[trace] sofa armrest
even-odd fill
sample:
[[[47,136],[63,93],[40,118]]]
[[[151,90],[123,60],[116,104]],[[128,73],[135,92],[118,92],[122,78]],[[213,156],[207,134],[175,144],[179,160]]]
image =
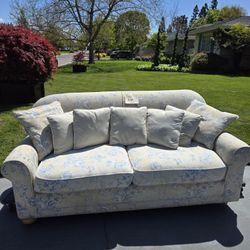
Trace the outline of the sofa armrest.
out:
[[[222,133],[217,139],[215,145],[215,151],[221,158],[227,166],[227,170],[225,178],[224,195],[224,202],[232,201],[236,201],[240,198],[240,194],[243,180],[244,171],[246,164],[250,162],[250,147],[245,143],[239,139],[232,135],[228,133]]]
[[[33,183],[35,175],[36,170],[38,166],[38,155],[36,151],[32,145],[30,138],[26,137],[21,144],[16,147],[9,155],[4,162],[1,171],[2,175],[8,179],[12,182],[15,199],[16,206],[17,210],[17,214],[20,219],[25,219],[36,218],[35,194],[34,192]]]
[[[23,173],[23,177],[27,177],[32,180],[33,180],[34,176],[35,176],[35,172],[38,166],[38,155],[35,149],[32,145],[32,143],[29,137],[26,137],[7,157],[5,160],[1,169],[1,172],[3,176],[12,181],[17,181],[21,178],[22,178],[19,173]]]
[[[245,165],[250,162],[250,146],[244,142],[232,135],[228,133],[222,133],[217,139],[215,143],[215,152],[219,155],[226,165],[232,166],[237,165]]]

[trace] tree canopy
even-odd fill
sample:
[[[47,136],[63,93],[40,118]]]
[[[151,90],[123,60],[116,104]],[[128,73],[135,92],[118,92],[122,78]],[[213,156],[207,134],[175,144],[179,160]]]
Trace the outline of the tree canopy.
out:
[[[117,20],[115,24],[115,28],[116,40],[117,46],[121,49],[128,49],[134,52],[135,46],[140,45],[146,41],[148,33],[149,33],[150,27],[149,19],[147,18],[146,14],[138,11],[129,11],[120,15]]]
[[[106,22],[102,27],[95,41],[95,49],[99,51],[102,50],[106,51],[109,49],[115,49],[116,45],[115,44],[115,23],[114,21],[109,19]]]
[[[246,16],[246,10],[243,8],[239,6],[227,6],[223,7],[220,11],[219,16],[219,20],[225,20],[238,17],[242,16]]]
[[[193,27],[197,27],[205,24],[214,23],[218,21],[224,21],[232,18],[236,18],[241,16],[245,16],[246,15],[246,11],[243,8],[239,6],[226,6],[221,9],[212,8],[207,11],[206,15],[202,16],[195,20],[194,21],[192,25]]]
[[[82,37],[87,38],[86,44],[88,44],[89,54],[89,63],[94,63],[94,58],[95,42],[104,24],[111,18],[115,18],[126,11],[131,10],[139,10],[149,15],[152,19],[157,18],[162,9],[163,1],[157,0],[13,0],[12,13],[12,18],[16,21],[20,15],[20,9],[23,9],[31,28],[35,30],[42,31],[46,26],[51,25],[59,27],[65,32],[70,33],[76,40]],[[132,48],[133,41],[131,42],[130,47]],[[98,17],[98,22],[95,21]]]
[[[221,47],[228,48],[233,50],[240,51],[244,50],[246,47],[250,47],[250,28],[240,23],[238,23],[224,28],[220,28],[215,35],[215,37],[218,43]]]
[[[179,16],[174,17],[171,23],[168,27],[167,32],[185,33],[186,30],[188,26],[188,20],[187,16],[183,15]]]
[[[211,3],[210,9],[217,9],[218,4],[218,0],[212,0]]]
[[[218,30],[214,35],[215,40],[216,40],[220,47],[231,50],[233,53],[233,59],[235,71],[237,72],[239,71],[242,55],[245,49],[250,47],[250,28],[240,23],[238,23],[227,27],[218,29]]]

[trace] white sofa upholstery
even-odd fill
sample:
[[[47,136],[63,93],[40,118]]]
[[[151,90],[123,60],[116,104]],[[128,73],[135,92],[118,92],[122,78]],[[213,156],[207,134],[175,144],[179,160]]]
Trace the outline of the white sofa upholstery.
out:
[[[220,181],[224,179],[226,172],[226,166],[220,158],[215,152],[197,144],[192,144],[192,147],[180,147],[176,150],[171,150],[160,146],[152,145],[140,146],[142,145],[133,145],[128,147],[128,153],[134,173],[133,183],[138,186],[144,186],[161,185],[175,183],[183,184],[188,183],[203,183]]]
[[[102,145],[100,146],[94,146],[78,150],[72,150],[60,155],[52,155],[43,160],[38,167],[36,173],[34,181],[34,189],[36,192],[47,193],[76,192],[87,190],[91,190],[113,188],[122,188],[127,187],[132,183],[133,175],[133,169],[130,164],[128,156],[125,148],[121,146]]]
[[[78,214],[167,207],[215,203],[225,203],[229,201],[235,201],[239,199],[245,165],[250,161],[250,146],[228,133],[223,133],[216,140],[214,150],[210,150],[194,142],[190,147],[180,147],[176,150],[172,150],[150,144],[146,145],[135,145],[126,147],[110,145],[99,145],[77,150],[73,150],[59,155],[51,154],[39,163],[37,153],[32,145],[31,140],[27,138],[11,152],[4,162],[1,171],[4,176],[12,181],[18,216],[21,220],[33,218]],[[131,106],[165,109],[166,105],[171,105],[179,108],[186,109],[194,99],[205,102],[199,94],[189,90],[166,91],[101,92],[91,93],[73,93],[52,95],[40,99],[34,106],[48,104],[56,100],[60,102],[65,112],[83,108],[91,109],[114,106],[118,107]],[[134,95],[139,100],[135,104],[126,102],[126,96]]]

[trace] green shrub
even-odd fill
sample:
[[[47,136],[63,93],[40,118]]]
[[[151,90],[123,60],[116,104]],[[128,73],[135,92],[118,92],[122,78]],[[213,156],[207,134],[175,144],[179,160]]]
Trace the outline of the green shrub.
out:
[[[185,68],[184,68],[180,70],[178,66],[179,65],[173,65],[175,66],[168,64],[161,64],[157,66],[152,66],[152,64],[141,64],[143,65],[138,65],[136,69],[139,71],[153,71],[170,72],[179,72],[177,71],[185,72],[189,72],[189,69]]]
[[[163,64],[170,64],[171,62],[171,58],[166,55],[166,54],[161,52],[160,55],[160,63]]]
[[[190,72],[190,68],[186,67],[182,67],[184,68],[181,68],[181,72],[186,73]]]
[[[190,64],[192,73],[193,72],[203,72],[212,73],[221,72],[227,62],[225,58],[224,58],[219,55],[211,53],[206,53],[202,52],[194,55],[193,59],[191,60],[191,64]]]
[[[152,56],[150,55],[145,55],[141,57],[141,60],[144,61],[152,61]]]
[[[136,70],[141,71],[152,71],[152,65],[150,64],[140,64],[142,65],[138,65],[136,68]]]
[[[156,69],[156,71],[171,72],[178,72],[178,66],[176,65],[172,66],[174,65],[166,64],[160,64],[159,66],[155,67]]]

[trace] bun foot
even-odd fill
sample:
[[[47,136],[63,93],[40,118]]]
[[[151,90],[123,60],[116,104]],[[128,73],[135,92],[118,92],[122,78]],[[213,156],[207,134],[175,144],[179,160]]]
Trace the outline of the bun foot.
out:
[[[28,219],[23,219],[21,220],[23,224],[27,225],[32,224],[37,220],[34,218],[30,218]]]

